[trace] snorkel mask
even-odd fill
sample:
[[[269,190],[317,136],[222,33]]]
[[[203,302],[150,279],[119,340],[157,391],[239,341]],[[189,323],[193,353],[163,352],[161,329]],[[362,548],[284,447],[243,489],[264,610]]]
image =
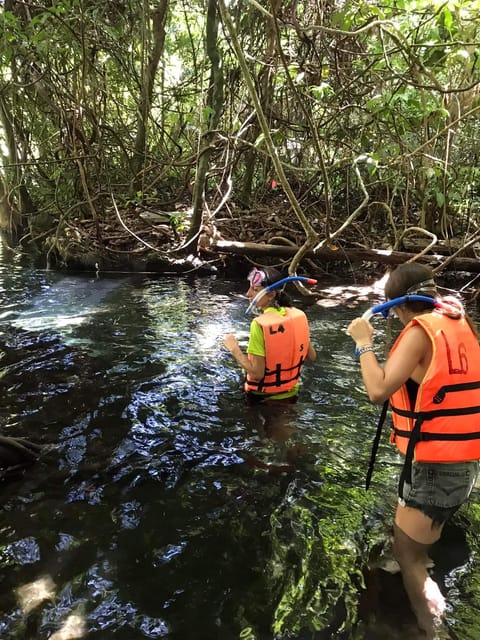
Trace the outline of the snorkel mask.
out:
[[[288,276],[277,281],[267,286],[257,293],[250,303],[245,313],[249,314],[261,298],[269,292],[283,286],[289,282],[298,281],[313,285],[317,284],[317,280],[310,278],[299,276]],[[265,272],[254,267],[248,275],[248,279],[252,287],[262,286],[262,284],[268,280]]]
[[[435,311],[445,314],[453,318],[461,318],[465,313],[462,303],[458,299],[451,297],[446,297],[441,299],[437,299],[430,296],[426,296],[413,294],[408,294],[387,301],[383,303],[372,307],[362,314],[361,318],[369,321],[375,314],[381,314],[385,319],[389,318],[390,311],[393,307],[410,302],[423,302],[430,303]],[[358,358],[360,354],[359,349],[355,348],[354,355]]]
[[[252,287],[257,287],[262,285],[267,279],[265,272],[254,267],[250,272],[247,277],[247,278],[250,283]]]
[[[439,307],[440,302],[434,298],[428,296],[416,295],[407,295],[392,299],[378,305],[373,306],[362,315],[362,318],[368,320],[377,314],[381,314],[384,318],[388,318],[390,310],[395,306],[411,302],[425,302],[430,303],[435,307]]]
[[[424,302],[432,304],[434,310],[454,318],[458,318],[465,315],[465,311],[461,301],[457,298],[453,296],[445,296],[438,298],[431,295],[423,295],[423,293],[436,293],[436,285],[433,279],[429,279],[416,284],[409,288],[404,296],[397,297],[375,306],[365,312],[361,317],[368,320],[375,314],[381,314],[384,318],[388,318],[390,310],[395,306],[411,302]]]

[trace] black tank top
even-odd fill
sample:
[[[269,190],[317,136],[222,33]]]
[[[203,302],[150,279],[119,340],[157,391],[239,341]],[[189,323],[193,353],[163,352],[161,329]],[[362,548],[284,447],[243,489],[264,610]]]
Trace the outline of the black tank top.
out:
[[[409,378],[405,384],[407,392],[410,402],[410,410],[414,410],[415,405],[418,392],[419,384],[413,380]]]

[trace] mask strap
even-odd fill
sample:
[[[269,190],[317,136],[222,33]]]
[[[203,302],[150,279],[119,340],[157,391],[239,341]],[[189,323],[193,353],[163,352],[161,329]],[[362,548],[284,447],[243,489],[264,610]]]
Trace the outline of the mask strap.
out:
[[[427,280],[423,281],[414,285],[407,290],[406,295],[413,294],[420,294],[425,292],[429,292],[436,293],[436,283],[432,278]]]
[[[253,288],[261,285],[266,279],[266,273],[254,267],[251,271],[248,276],[248,280]]]

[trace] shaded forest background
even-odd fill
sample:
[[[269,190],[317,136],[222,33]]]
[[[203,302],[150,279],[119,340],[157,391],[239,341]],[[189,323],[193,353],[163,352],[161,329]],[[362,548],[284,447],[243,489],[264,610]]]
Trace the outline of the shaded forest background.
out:
[[[224,0],[60,0],[51,2],[4,0],[1,16],[0,152],[0,227],[8,244],[55,268],[154,269],[221,269],[228,265],[228,255],[269,256],[299,273],[306,258],[310,266],[335,262],[398,262],[418,256],[440,270],[450,263],[478,272],[480,185],[478,116],[480,109],[480,2],[329,0],[310,1]]]

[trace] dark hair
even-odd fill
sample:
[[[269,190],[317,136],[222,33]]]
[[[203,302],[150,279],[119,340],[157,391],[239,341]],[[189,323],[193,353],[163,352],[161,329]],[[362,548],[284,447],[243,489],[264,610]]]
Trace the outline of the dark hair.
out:
[[[263,286],[267,286],[272,284],[280,280],[284,277],[275,267],[261,267],[261,269],[265,274],[266,277],[262,283]],[[279,306],[290,307],[292,306],[292,301],[289,295],[284,291],[283,288],[275,289],[271,292],[275,293],[275,301]]]
[[[385,286],[385,295],[387,299],[391,299],[405,295],[409,293],[416,293],[434,298],[439,296],[435,284],[433,271],[430,267],[416,263],[404,263],[396,268],[390,275]],[[405,303],[405,307],[414,313],[418,313],[433,309],[430,303],[417,301]],[[465,318],[472,331],[478,339],[479,336],[478,331],[475,324],[469,314],[465,312]]]
[[[417,263],[404,263],[391,272],[385,286],[385,295],[387,299],[392,299],[409,294],[413,294],[422,295],[435,298],[437,294],[433,271],[430,267]],[[405,307],[413,312],[421,312],[432,309],[433,305],[427,302],[417,301],[405,303]]]

